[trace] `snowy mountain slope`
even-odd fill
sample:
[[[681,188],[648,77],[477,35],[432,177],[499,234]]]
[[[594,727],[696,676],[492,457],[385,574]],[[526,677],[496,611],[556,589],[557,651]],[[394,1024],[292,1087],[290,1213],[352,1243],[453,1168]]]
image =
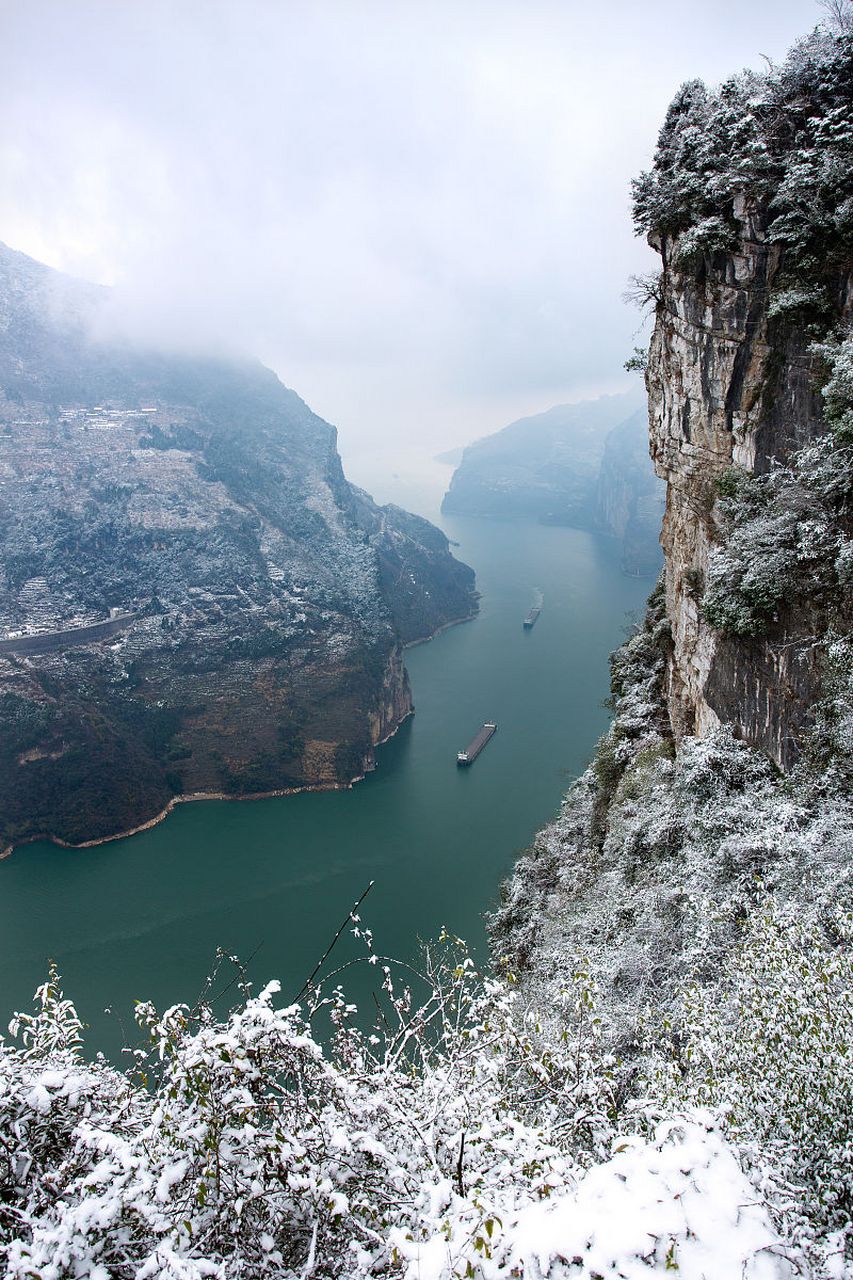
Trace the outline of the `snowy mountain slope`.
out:
[[[105,343],[90,336],[101,295],[2,247],[0,258],[0,631],[0,692],[0,847],[41,833],[76,842],[110,836],[151,819],[177,794],[243,794],[348,782],[371,765],[373,749],[412,709],[399,647],[475,610],[472,572],[453,558],[440,531],[354,491],[343,476],[334,430],[258,363],[182,357]],[[129,620],[102,641],[27,644],[20,634],[47,635],[106,620],[114,610]]]

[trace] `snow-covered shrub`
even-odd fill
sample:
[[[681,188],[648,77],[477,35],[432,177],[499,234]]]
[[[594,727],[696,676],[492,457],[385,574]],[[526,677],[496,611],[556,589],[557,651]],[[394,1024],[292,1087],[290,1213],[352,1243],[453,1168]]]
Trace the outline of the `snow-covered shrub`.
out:
[[[131,1154],[149,1122],[150,1104],[146,1093],[101,1060],[89,1065],[79,1056],[81,1024],[71,1003],[63,998],[54,968],[36,994],[37,1010],[34,1015],[17,1015],[10,1030],[21,1037],[20,1048],[0,1041],[0,1257],[5,1257],[8,1276],[39,1277],[91,1276],[93,1280],[106,1280],[147,1233],[147,1225],[132,1205],[123,1202],[124,1185],[130,1173]],[[88,1218],[83,1239],[73,1219],[82,1213]],[[76,1189],[90,1197],[83,1209],[73,1204]],[[106,1200],[98,1192],[104,1177],[110,1185]]]
[[[798,1252],[785,1245],[737,1162],[736,1156],[711,1122],[694,1119],[659,1123],[648,1140],[630,1134],[614,1139],[612,1156],[590,1169],[574,1188],[516,1208],[508,1214],[498,1234],[483,1234],[478,1262],[458,1274],[485,1280],[507,1280],[511,1277],[547,1277],[551,1280],[647,1280],[648,1275],[680,1275],[685,1280],[791,1280],[801,1273]],[[400,1251],[407,1261],[406,1280],[440,1280],[447,1275],[445,1252],[440,1238],[434,1238],[427,1247],[401,1241]]]
[[[823,646],[822,696],[813,708],[813,724],[803,743],[803,763],[794,776],[806,774],[812,788],[817,784],[826,795],[853,794],[853,637],[829,631]]]
[[[219,1022],[208,1007],[175,1006],[160,1016],[147,1004],[137,1012],[151,1039],[130,1076],[81,1058],[76,1014],[60,992],[55,974],[39,993],[40,1011],[12,1023],[22,1042],[0,1042],[0,1244],[9,1280],[241,1277],[401,1275],[420,1247],[444,1260],[436,1275],[462,1274],[491,1251],[510,1212],[573,1187],[585,1168],[607,1154],[613,1135],[611,1070],[600,1049],[593,983],[581,966],[563,995],[559,1033],[550,1039],[542,1018],[519,1004],[509,982],[481,979],[461,946],[445,938],[439,959],[426,953],[421,1003],[392,983],[390,963],[370,954],[384,973],[387,1006],[381,1032],[369,1035],[356,1028],[340,991],[313,1003],[330,1009],[337,1029],[332,1050],[324,1053],[300,1007],[278,1007],[274,982]]]
[[[380,958],[388,1001],[384,1031],[368,1036],[357,1030],[339,990],[320,1003],[331,1009],[337,1032],[334,1049],[323,1051],[297,1006],[277,1006],[274,982],[219,1023],[207,1009],[138,1010],[152,1041],[129,1074],[80,1059],[79,1021],[52,973],[35,1015],[15,1019],[20,1043],[0,1042],[0,1145],[2,1176],[0,1243],[7,1280],[201,1280],[395,1277],[402,1280],[502,1280],[523,1274],[565,1280],[611,1275],[631,1280],[676,1269],[686,1277],[737,1274],[757,1280],[790,1280],[795,1273],[765,1207],[754,1199],[729,1147],[712,1125],[693,1121],[645,1125],[646,1135],[616,1132],[611,1061],[601,1053],[594,980],[581,964],[560,998],[560,1017],[535,1015],[506,982],[480,979],[458,945],[449,956],[425,968],[427,997],[420,1005],[391,982],[391,966]]]
[[[825,308],[825,299],[820,288],[798,284],[792,287],[772,289],[767,314],[769,319],[782,319],[786,321],[805,319]]]
[[[670,1055],[660,1054],[667,1037],[655,1041],[651,1056],[650,1093],[663,1108],[710,1107],[723,1117],[725,1132],[740,1150],[757,1188],[770,1198],[777,1219],[788,1237],[813,1242],[839,1230],[849,1234],[848,1255],[853,1256],[853,955],[851,918],[833,911],[822,924],[804,921],[796,910],[779,908],[771,899],[753,913],[745,940],[727,961],[722,985],[713,991],[698,983],[688,988],[678,1017],[668,1024]]]
[[[820,318],[831,306],[825,285],[834,269],[849,263],[853,237],[853,32],[840,26],[835,31],[820,28],[794,46],[784,63],[761,72],[746,71],[710,92],[700,80],[684,84],[673,100],[660,133],[653,167],[634,182],[634,218],[639,234],[676,238],[674,267],[691,271],[706,255],[729,247],[745,208],[762,209],[769,241],[785,246],[783,272],[773,304],[777,314],[808,311]]]
[[[840,440],[848,444],[853,444],[853,334],[847,333],[843,338],[831,340],[815,346],[814,350],[827,364],[827,376],[822,391],[827,422]]]
[[[853,1184],[853,1052],[853,940],[837,909],[853,909],[853,803],[838,761],[821,773],[810,760],[785,779],[766,758],[723,729],[700,740],[683,739],[674,755],[637,740],[633,756],[626,753],[619,781],[604,812],[604,839],[594,824],[596,781],[591,769],[570,792],[561,814],[518,864],[492,925],[495,952],[513,957],[516,938],[522,939],[524,966],[518,972],[523,997],[540,1007],[552,1002],[570,974],[576,949],[583,948],[598,982],[602,1039],[612,1052],[618,1127],[626,1127],[644,1057],[656,1062],[636,1123],[648,1137],[652,1118],[714,1108],[755,1186],[746,1202],[770,1200],[780,1235],[807,1248],[820,1278],[853,1277],[837,1257]],[[838,725],[850,727],[850,649],[845,648],[837,695]],[[549,887],[527,891],[544,859],[549,867]],[[648,1008],[655,1009],[655,1034],[642,1036]]]
[[[800,606],[809,604],[830,618],[845,597],[851,502],[853,495],[853,448],[831,432],[766,474],[751,476],[731,468],[722,474],[717,485],[719,496],[715,510],[721,543],[711,555],[701,605],[703,616],[712,626],[735,635],[750,636],[762,634],[778,617],[787,600],[796,599]]]
[[[671,632],[665,613],[664,580],[661,576],[650,596],[642,623],[633,629],[625,643],[610,656],[611,681],[609,705],[615,714],[615,722],[620,738],[632,741],[668,734],[668,718],[662,692],[666,656],[671,646]]]
[[[733,231],[717,214],[701,220],[689,228],[679,237],[673,261],[673,265],[682,270],[691,270],[707,254],[722,251],[730,251],[736,247],[737,241]]]

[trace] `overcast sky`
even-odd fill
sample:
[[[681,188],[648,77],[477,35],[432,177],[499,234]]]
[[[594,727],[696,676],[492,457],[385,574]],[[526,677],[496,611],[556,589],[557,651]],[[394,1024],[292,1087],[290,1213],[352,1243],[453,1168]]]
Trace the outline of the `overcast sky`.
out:
[[[654,266],[653,256],[631,233],[628,180],[649,162],[665,108],[681,81],[699,75],[713,82],[765,56],[776,59],[822,16],[813,0],[451,0],[0,0],[0,241],[89,280],[120,284],[136,329],[169,340],[237,345],[262,357],[321,414],[339,426],[344,456],[377,447],[381,440],[420,440],[446,448],[553,404],[631,385],[621,365],[637,341],[638,314],[620,300],[627,276]]]

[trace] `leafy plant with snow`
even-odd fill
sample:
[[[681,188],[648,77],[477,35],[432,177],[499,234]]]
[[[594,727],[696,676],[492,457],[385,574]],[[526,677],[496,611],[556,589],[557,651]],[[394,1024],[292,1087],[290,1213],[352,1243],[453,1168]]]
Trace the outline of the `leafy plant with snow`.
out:
[[[850,584],[853,559],[853,448],[830,432],[815,444],[797,453],[786,466],[778,466],[766,474],[751,476],[730,470],[721,477],[722,491],[714,509],[721,543],[711,556],[701,606],[704,617],[713,626],[741,637],[761,634],[783,613],[786,600],[809,602],[826,627],[844,601]]]
[[[731,1151],[713,1126],[692,1122],[651,1126],[647,1136],[618,1136],[613,1126],[612,1063],[601,1051],[594,982],[581,964],[562,998],[558,1028],[520,1003],[511,983],[481,979],[457,943],[449,955],[425,962],[426,999],[415,1003],[409,990],[394,988],[389,961],[374,957],[384,974],[387,1003],[384,1031],[367,1037],[357,1029],[340,990],[312,1003],[329,1009],[337,1029],[333,1051],[324,1053],[299,1007],[278,1007],[274,982],[217,1022],[208,1008],[138,1009],[152,1042],[129,1075],[80,1057],[79,1022],[54,973],[38,994],[38,1012],[14,1019],[18,1043],[0,1042],[0,1244],[9,1280],[199,1280],[203,1277],[399,1277],[403,1280],[492,1280],[513,1275],[641,1277],[682,1267],[687,1276],[706,1265],[761,1280],[789,1280],[793,1274],[763,1205],[742,1209],[748,1189]]]
[[[688,988],[679,1016],[665,1026],[671,1051],[664,1057],[659,1050],[667,1035],[657,1040],[652,1051],[651,1094],[667,1108],[710,1107],[723,1116],[726,1134],[738,1145],[756,1187],[771,1200],[778,1221],[790,1238],[822,1243],[816,1254],[840,1248],[839,1232],[846,1237],[846,1255],[853,1260],[853,1149],[850,1118],[853,1111],[853,924],[849,916],[833,911],[823,923],[804,922],[798,912],[780,907],[770,899],[752,916],[745,940],[726,964],[722,988],[712,991],[699,983]]]
[[[8,1277],[282,1276],[309,1271],[325,1276],[370,1274],[377,1267],[398,1275],[422,1246],[440,1252],[446,1276],[489,1254],[508,1208],[554,1194],[609,1148],[612,1101],[607,1064],[596,1050],[597,1028],[589,982],[582,972],[564,1002],[564,1034],[551,1044],[534,1014],[519,1011],[510,985],[481,979],[461,947],[445,938],[441,958],[425,955],[423,1002],[393,985],[391,963],[381,960],[388,1008],[381,1035],[361,1033],[340,990],[314,1002],[330,1010],[337,1030],[332,1055],[325,1055],[298,1006],[276,1007],[274,982],[218,1022],[209,1007],[175,1006],[160,1015],[148,1004],[137,1010],[151,1047],[139,1053],[134,1079],[80,1056],[79,1023],[53,975],[40,992],[37,1014],[17,1016],[12,1027],[21,1043],[0,1045],[0,1167],[4,1248]]]
[[[825,404],[825,414],[828,424],[838,440],[846,444],[853,444],[853,333],[847,332],[840,337],[836,336],[814,348],[816,354],[823,358],[827,367],[827,374],[822,391]]]
[[[827,794],[850,794],[853,789],[853,637],[839,635],[831,632],[826,639],[824,647],[823,696],[814,708],[814,724],[804,744],[806,767],[812,777],[818,776]]]

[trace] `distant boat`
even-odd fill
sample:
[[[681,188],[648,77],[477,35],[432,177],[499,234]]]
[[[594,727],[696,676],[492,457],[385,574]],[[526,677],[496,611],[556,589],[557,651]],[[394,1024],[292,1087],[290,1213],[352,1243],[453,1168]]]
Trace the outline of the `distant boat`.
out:
[[[465,750],[457,752],[457,765],[462,766],[471,765],[496,732],[498,726],[494,723],[486,722]]]
[[[541,606],[534,606],[525,618],[523,622],[523,629],[531,629],[535,624],[541,613]]]

